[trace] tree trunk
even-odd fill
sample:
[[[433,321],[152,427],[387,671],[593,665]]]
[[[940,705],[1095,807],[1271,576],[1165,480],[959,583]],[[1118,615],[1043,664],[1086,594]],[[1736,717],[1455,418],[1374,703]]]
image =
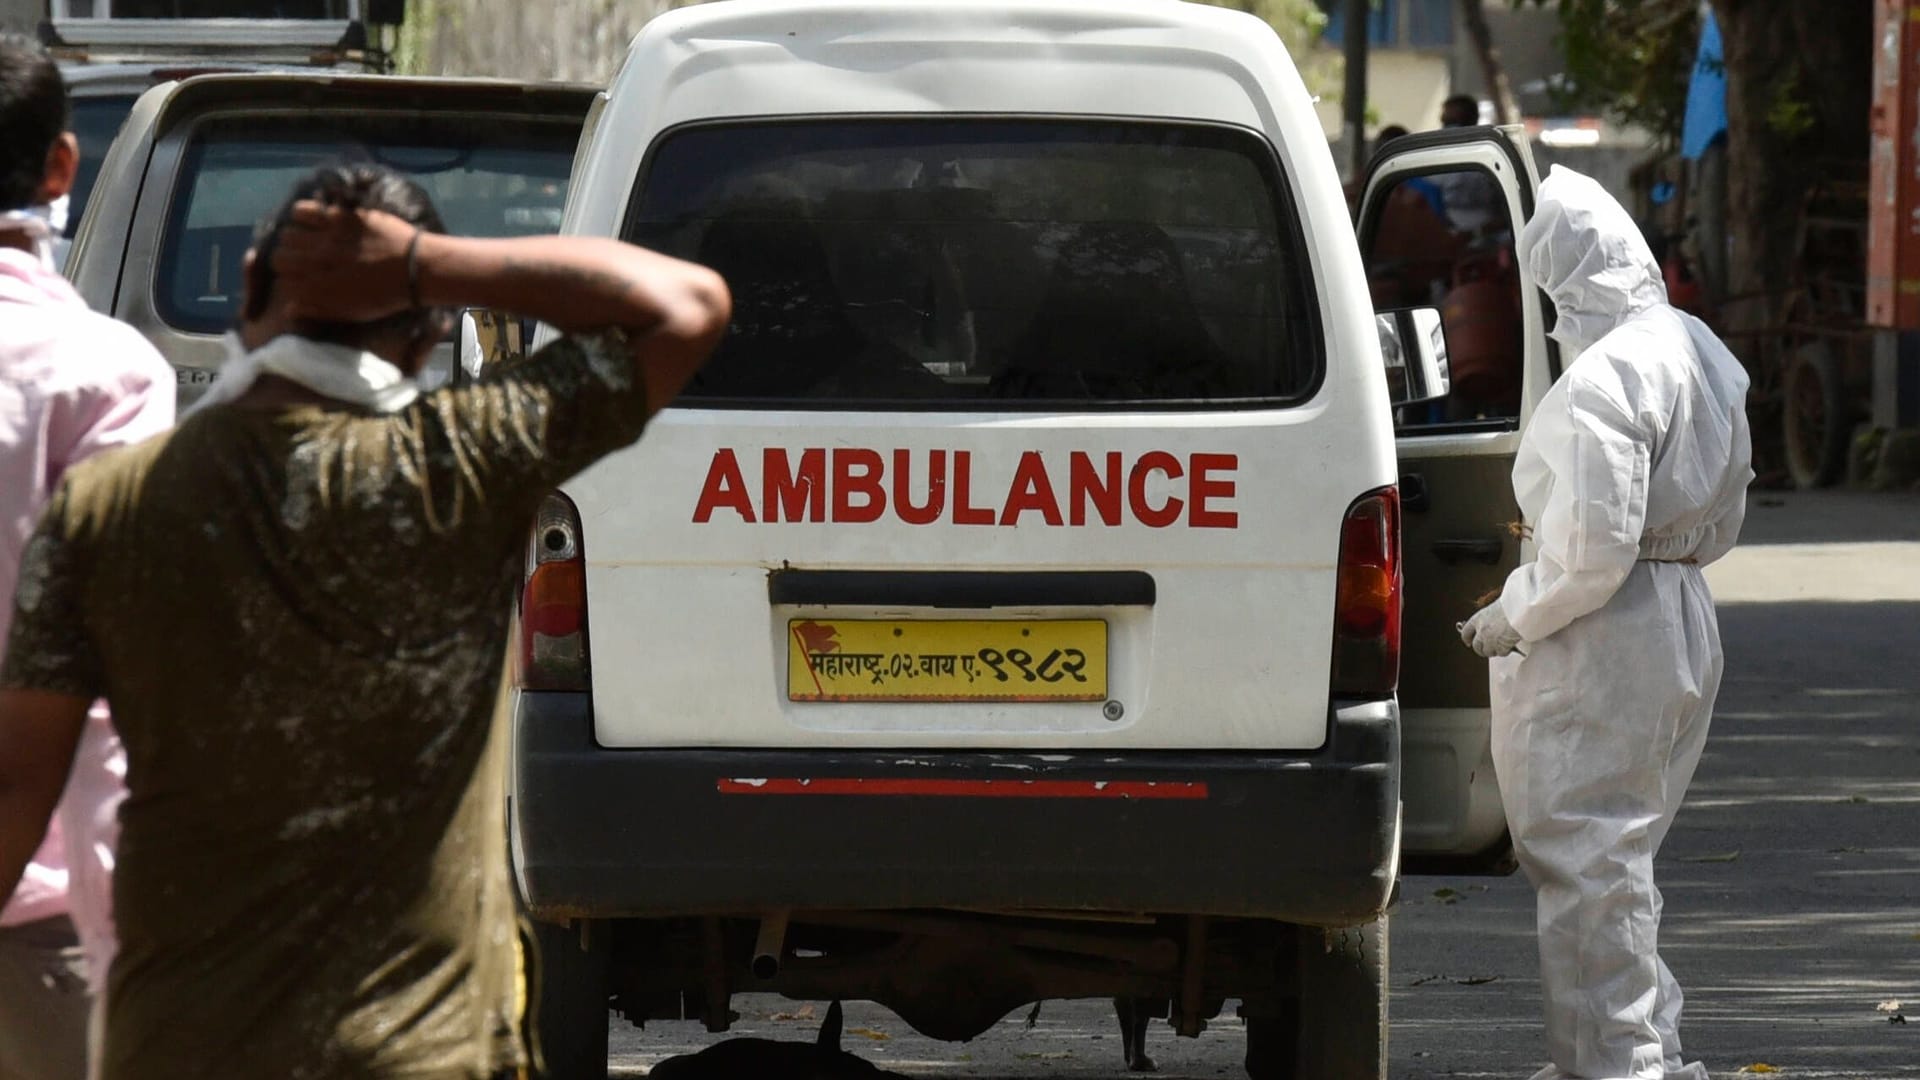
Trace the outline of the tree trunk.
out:
[[[1473,44],[1486,87],[1494,106],[1496,122],[1502,125],[1517,122],[1520,118],[1520,111],[1498,51],[1493,42],[1485,11],[1484,0],[1459,0],[1458,4],[1463,24]]]
[[[1784,466],[1784,377],[1799,341],[1781,328],[1783,320],[1816,314],[1794,299],[1809,276],[1802,249],[1808,194],[1818,181],[1865,174],[1873,51],[1871,5],[1861,0],[1812,5],[1796,0],[1712,0],[1721,29],[1727,86],[1726,199],[1727,301],[1721,307],[1721,324],[1754,378],[1748,404],[1755,435],[1756,467],[1765,476]],[[1851,268],[1831,266],[1812,270],[1838,276]]]
[[[1872,10],[1862,1],[1807,6],[1798,0],[1712,0],[1722,33],[1727,81],[1727,230],[1730,238],[1728,294],[1777,295],[1792,282],[1806,194],[1838,162],[1865,162],[1871,92]],[[1725,312],[1731,330],[1766,326],[1775,304],[1738,302]]]

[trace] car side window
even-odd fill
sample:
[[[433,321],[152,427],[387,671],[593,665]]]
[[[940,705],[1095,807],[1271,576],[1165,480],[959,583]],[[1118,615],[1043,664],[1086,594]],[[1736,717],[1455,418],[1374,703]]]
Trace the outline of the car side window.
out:
[[[1519,418],[1524,366],[1523,291],[1515,250],[1516,231],[1500,183],[1484,168],[1469,167],[1400,176],[1380,197],[1363,254],[1374,308],[1437,307],[1441,311],[1450,367],[1451,391],[1445,399],[1397,410],[1396,423],[1403,428],[1443,428]]]

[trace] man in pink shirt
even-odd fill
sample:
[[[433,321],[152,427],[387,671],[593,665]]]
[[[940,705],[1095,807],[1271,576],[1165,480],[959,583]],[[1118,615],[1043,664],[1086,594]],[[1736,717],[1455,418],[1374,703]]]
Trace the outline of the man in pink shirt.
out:
[[[172,426],[175,395],[173,372],[150,344],[129,327],[91,311],[54,268],[49,207],[71,188],[78,159],[65,86],[55,65],[37,47],[0,35],[0,642],[5,640],[23,548],[64,469],[93,453],[142,440]],[[0,916],[0,1080],[77,1080],[85,1076],[89,989],[102,987],[113,944],[110,879],[124,759],[102,703],[96,703],[48,837]]]

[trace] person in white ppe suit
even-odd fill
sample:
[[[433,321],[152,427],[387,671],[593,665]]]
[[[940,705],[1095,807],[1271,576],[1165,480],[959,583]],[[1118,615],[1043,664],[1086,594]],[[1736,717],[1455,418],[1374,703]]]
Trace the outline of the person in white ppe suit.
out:
[[[1715,607],[1700,569],[1732,549],[1743,521],[1752,450],[1743,404],[1749,381],[1740,363],[1701,322],[1669,305],[1659,269],[1629,214],[1589,177],[1556,166],[1540,189],[1536,212],[1519,237],[1518,252],[1529,278],[1550,295],[1558,311],[1554,334],[1571,363],[1530,419],[1512,472],[1516,497],[1537,548],[1536,559],[1512,572],[1498,598],[1462,625],[1462,637],[1491,663],[1493,755],[1516,853],[1535,889],[1549,1065],[1535,1079],[1707,1080],[1704,1066],[1684,1061],[1677,1032],[1683,994],[1656,948],[1663,900],[1653,881],[1653,862],[1699,761],[1723,670]]]

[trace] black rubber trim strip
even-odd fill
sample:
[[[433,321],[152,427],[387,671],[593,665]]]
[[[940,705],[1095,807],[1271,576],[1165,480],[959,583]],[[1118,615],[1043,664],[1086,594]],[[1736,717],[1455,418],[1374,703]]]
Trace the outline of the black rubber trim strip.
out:
[[[1050,606],[1152,606],[1156,600],[1156,583],[1150,574],[1140,571],[985,572],[911,571],[839,571],[782,569],[771,572],[768,581],[769,601],[775,605],[816,605],[909,606],[943,608],[975,608]]]

